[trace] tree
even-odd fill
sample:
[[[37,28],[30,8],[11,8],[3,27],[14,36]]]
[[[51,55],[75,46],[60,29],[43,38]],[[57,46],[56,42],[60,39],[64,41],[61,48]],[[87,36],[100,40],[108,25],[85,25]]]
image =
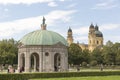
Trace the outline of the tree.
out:
[[[68,58],[69,64],[78,65],[82,63],[82,59],[81,54],[82,54],[82,50],[79,46],[78,44],[73,43],[69,46],[68,51]]]
[[[111,46],[107,46],[107,45],[103,47],[103,51],[102,49],[104,55],[105,63],[110,65],[114,64],[115,65],[118,60],[118,64],[120,60],[119,61],[120,54],[119,56],[120,52],[119,54],[120,50],[119,52],[120,43],[116,43]]]
[[[112,52],[114,52],[114,64],[116,64],[120,65],[120,43],[115,43],[112,47]]]
[[[95,48],[91,54],[91,61],[97,61],[98,64],[103,64],[104,62],[104,61],[103,55],[101,49],[96,48],[96,50]]]
[[[17,64],[17,51],[18,53],[17,45],[18,45],[17,41],[16,41],[13,39],[8,39],[10,40],[5,39],[5,40],[0,41],[0,64]]]
[[[111,42],[110,40],[106,42],[106,46],[111,47],[113,46],[113,42]]]
[[[88,49],[84,49],[82,52],[81,56],[82,58],[82,62],[90,63],[90,51]]]

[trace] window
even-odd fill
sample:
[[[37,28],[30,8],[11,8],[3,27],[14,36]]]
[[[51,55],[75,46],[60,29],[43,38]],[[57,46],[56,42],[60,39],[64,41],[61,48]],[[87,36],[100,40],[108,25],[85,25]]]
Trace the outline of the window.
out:
[[[91,41],[90,39],[90,43],[91,45]]]
[[[49,56],[49,53],[47,52],[46,51],[45,56]]]
[[[99,44],[99,41],[97,41],[97,44]]]

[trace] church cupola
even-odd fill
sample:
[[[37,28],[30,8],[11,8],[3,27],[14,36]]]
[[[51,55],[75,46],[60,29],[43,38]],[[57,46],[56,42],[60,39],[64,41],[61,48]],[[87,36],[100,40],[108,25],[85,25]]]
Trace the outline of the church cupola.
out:
[[[41,30],[46,30],[46,26],[45,21],[46,20],[43,16],[43,18],[41,26]]]
[[[92,22],[89,28],[91,29],[95,27],[94,26]]]
[[[95,30],[98,31],[99,29],[99,28],[97,24],[96,23]]]
[[[92,22],[89,28],[89,32],[92,33],[95,31],[95,27],[94,26]]]
[[[69,26],[68,32],[72,32],[72,30]]]

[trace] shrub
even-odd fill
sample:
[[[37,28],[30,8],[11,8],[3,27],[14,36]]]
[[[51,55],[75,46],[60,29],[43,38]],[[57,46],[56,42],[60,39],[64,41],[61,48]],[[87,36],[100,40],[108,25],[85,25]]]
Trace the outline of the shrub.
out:
[[[89,76],[101,76],[116,75],[120,75],[120,71],[111,71],[113,72],[107,71],[103,71],[101,72],[62,72],[56,73],[58,72],[50,73],[28,73],[14,74],[0,74],[0,80],[26,80],[30,79],[43,78],[55,78],[70,77],[74,77]]]
[[[96,66],[97,65],[97,61],[95,60],[94,60],[90,62],[90,66]]]
[[[87,63],[86,62],[82,62],[82,66],[85,67],[87,67]]]

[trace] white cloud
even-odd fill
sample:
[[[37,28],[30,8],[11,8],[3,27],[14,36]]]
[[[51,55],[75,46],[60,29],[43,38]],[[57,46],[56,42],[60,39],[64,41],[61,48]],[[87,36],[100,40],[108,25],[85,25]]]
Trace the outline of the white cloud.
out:
[[[74,42],[85,43],[89,42],[88,41],[88,39],[87,35],[83,36],[80,36],[74,37]]]
[[[48,6],[53,7],[59,6],[54,2],[50,2],[49,4],[48,2]]]
[[[108,30],[112,30],[120,28],[120,24],[104,24],[100,26],[100,30],[104,31]]]
[[[66,1],[64,0],[58,0],[61,1]]]
[[[92,9],[109,9],[113,8],[118,7],[117,2],[116,4],[116,0],[105,0],[107,1],[103,1],[95,5]]]
[[[66,22],[70,20],[71,18],[72,17],[68,15],[72,14],[76,12],[75,10],[71,10],[67,11],[55,10],[57,11],[53,11],[48,14],[50,15],[46,15],[47,21],[49,22],[48,25],[55,24],[55,21],[58,20],[58,22],[62,21]],[[49,24],[50,23],[52,24]]]
[[[73,29],[74,34],[85,35],[87,32],[88,34],[88,25],[87,27],[85,26],[86,27],[82,27],[75,29]]]
[[[66,7],[68,8],[72,8],[76,6],[78,4],[75,3],[73,4],[71,4]]]
[[[80,43],[84,43],[82,42],[87,43],[88,39],[88,37],[89,27],[87,26],[83,26],[85,27],[81,27],[73,29],[72,28],[74,41],[75,42],[79,41]]]
[[[120,42],[120,36],[118,35],[108,35],[104,37],[104,43],[105,43],[109,40],[113,42],[113,43],[118,42]]]
[[[20,4],[20,3],[24,4],[28,4],[29,5],[35,3],[48,3],[53,1],[55,0],[0,0],[0,4],[5,4],[3,5],[10,4]]]
[[[10,11],[6,8],[3,10],[6,12]]]
[[[42,22],[42,17],[44,16],[36,16],[38,17],[34,17],[23,19],[17,20],[8,22],[0,23],[0,39],[6,38],[10,38],[12,37],[14,38],[16,36],[20,38],[21,37],[25,34],[29,32],[34,30],[39,29]],[[51,12],[46,15],[45,16],[47,25],[51,26],[53,25],[57,25],[55,24],[57,21],[61,22],[59,21],[63,21],[67,18],[70,18],[70,15],[74,13],[76,11],[72,10],[67,11],[59,10],[55,10],[57,11],[53,11]],[[57,14],[62,14],[60,15]],[[18,35],[20,36],[17,36]]]

